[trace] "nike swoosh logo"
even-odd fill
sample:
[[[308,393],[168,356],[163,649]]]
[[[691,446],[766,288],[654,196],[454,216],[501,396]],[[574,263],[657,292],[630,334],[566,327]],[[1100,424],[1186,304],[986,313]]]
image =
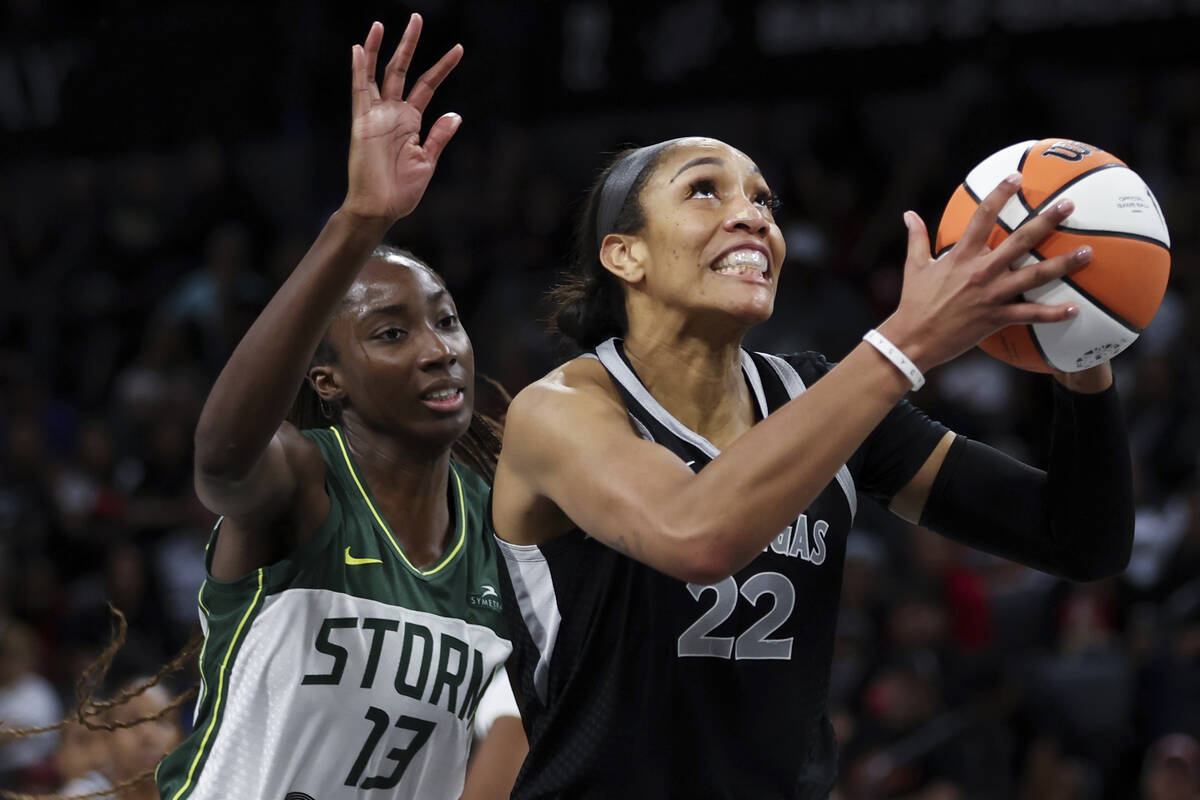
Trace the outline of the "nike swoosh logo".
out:
[[[348,546],[345,551],[345,563],[348,565],[358,565],[382,563],[382,560],[378,558],[362,558],[351,556],[350,547]]]

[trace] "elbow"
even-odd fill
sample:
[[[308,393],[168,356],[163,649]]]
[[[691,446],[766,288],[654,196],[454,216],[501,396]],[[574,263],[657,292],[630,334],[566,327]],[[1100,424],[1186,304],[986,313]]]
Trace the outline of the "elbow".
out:
[[[1098,581],[1118,576],[1124,571],[1125,565],[1116,565],[1114,561],[1112,564],[1101,563],[1074,564],[1058,570],[1059,576],[1076,583],[1085,583]]]
[[[732,575],[737,570],[731,568],[725,563],[716,561],[712,559],[693,559],[688,560],[686,564],[681,564],[678,570],[673,570],[671,576],[685,582],[702,586],[707,586],[719,583]]]
[[[204,486],[213,486],[235,484],[245,479],[254,465],[246,466],[233,446],[221,446],[216,444],[214,439],[210,437],[202,438],[199,434],[195,437],[194,446],[193,469],[194,481],[198,489]]]
[[[227,448],[223,448],[219,443],[221,436],[215,431],[210,430],[202,415],[193,435],[193,465],[196,475],[217,476],[231,471]]]
[[[215,481],[228,480],[235,476],[237,471],[234,467],[234,461],[229,451],[216,446],[209,440],[197,436],[194,445],[193,467],[196,480]]]
[[[1120,536],[1085,554],[1077,554],[1061,573],[1063,577],[1076,582],[1089,582],[1103,580],[1121,575],[1127,568],[1131,557],[1133,541],[1133,523],[1131,519]]]
[[[193,435],[193,466],[196,479],[217,483],[236,483],[246,478],[254,467],[262,452],[251,452],[246,443],[232,434],[228,427],[207,422],[203,413]]]
[[[719,583],[740,570],[749,560],[735,546],[734,536],[723,534],[720,528],[715,526],[690,527],[686,532],[663,532],[674,544],[674,556],[668,574],[680,580],[702,586]]]
[[[1092,559],[1084,563],[1076,564],[1063,576],[1075,582],[1089,582],[1102,580],[1119,576],[1126,570],[1130,559],[1130,549],[1126,549],[1123,553],[1106,554],[1101,558]]]

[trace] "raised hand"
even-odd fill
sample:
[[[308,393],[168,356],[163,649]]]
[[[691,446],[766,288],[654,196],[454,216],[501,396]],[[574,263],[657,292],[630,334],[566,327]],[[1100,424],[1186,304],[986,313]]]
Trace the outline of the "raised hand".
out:
[[[981,203],[959,241],[939,259],[932,258],[927,228],[916,212],[908,211],[904,217],[908,232],[908,248],[901,299],[897,310],[879,329],[924,370],[954,358],[994,332],[1009,325],[1066,321],[1078,312],[1070,304],[1046,305],[1021,300],[1021,293],[1085,266],[1092,256],[1089,246],[1018,269],[1011,268],[1073,212],[1073,204],[1066,199],[1021,226],[992,251],[986,244],[1001,209],[1020,187],[1019,174],[1002,181]]]
[[[407,73],[422,29],[422,18],[414,12],[385,71],[382,87],[376,82],[376,65],[384,30],[382,23],[373,23],[363,45],[354,45],[352,52],[353,99],[347,195],[342,208],[362,218],[384,221],[388,225],[407,215],[416,207],[428,185],[439,157],[461,122],[461,117],[453,113],[444,114],[435,121],[422,144],[420,136],[422,117],[438,86],[460,61],[463,51],[462,45],[455,45],[432,67],[416,80],[406,98],[404,92]]]

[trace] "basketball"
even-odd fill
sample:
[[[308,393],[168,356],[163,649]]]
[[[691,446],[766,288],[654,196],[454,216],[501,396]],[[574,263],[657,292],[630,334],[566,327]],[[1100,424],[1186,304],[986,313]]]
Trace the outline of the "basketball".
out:
[[[1151,321],[1165,293],[1170,267],[1170,242],[1166,224],[1158,203],[1144,181],[1119,158],[1094,146],[1071,140],[1046,139],[1020,142],[996,152],[974,167],[950,198],[937,231],[934,248],[939,256],[958,240],[981,201],[1008,175],[1020,171],[1023,185],[1002,210],[986,244],[994,249],[1015,229],[1064,197],[1075,203],[1075,211],[1015,268],[1026,266],[1090,244],[1094,257],[1083,269],[1024,293],[1025,300],[1047,304],[1074,303],[1080,308],[1077,316],[1065,322],[1008,326],[979,344],[986,353],[1022,369],[1040,372],[1083,370],[1111,359],[1131,345]]]

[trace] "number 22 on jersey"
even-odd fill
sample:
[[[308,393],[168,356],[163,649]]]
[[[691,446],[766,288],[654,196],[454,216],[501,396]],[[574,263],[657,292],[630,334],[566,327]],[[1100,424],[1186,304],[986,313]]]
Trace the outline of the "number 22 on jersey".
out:
[[[777,572],[760,572],[751,576],[739,587],[734,577],[728,577],[718,583],[709,585],[687,584],[687,590],[698,603],[706,592],[716,593],[715,603],[679,636],[677,644],[677,655],[681,657],[706,657],[741,660],[791,659],[793,637],[771,638],[772,634],[790,617],[795,605],[795,589],[787,577]],[[772,596],[773,608],[737,636],[714,636],[709,634],[733,615],[740,595],[756,607],[765,595]]]

